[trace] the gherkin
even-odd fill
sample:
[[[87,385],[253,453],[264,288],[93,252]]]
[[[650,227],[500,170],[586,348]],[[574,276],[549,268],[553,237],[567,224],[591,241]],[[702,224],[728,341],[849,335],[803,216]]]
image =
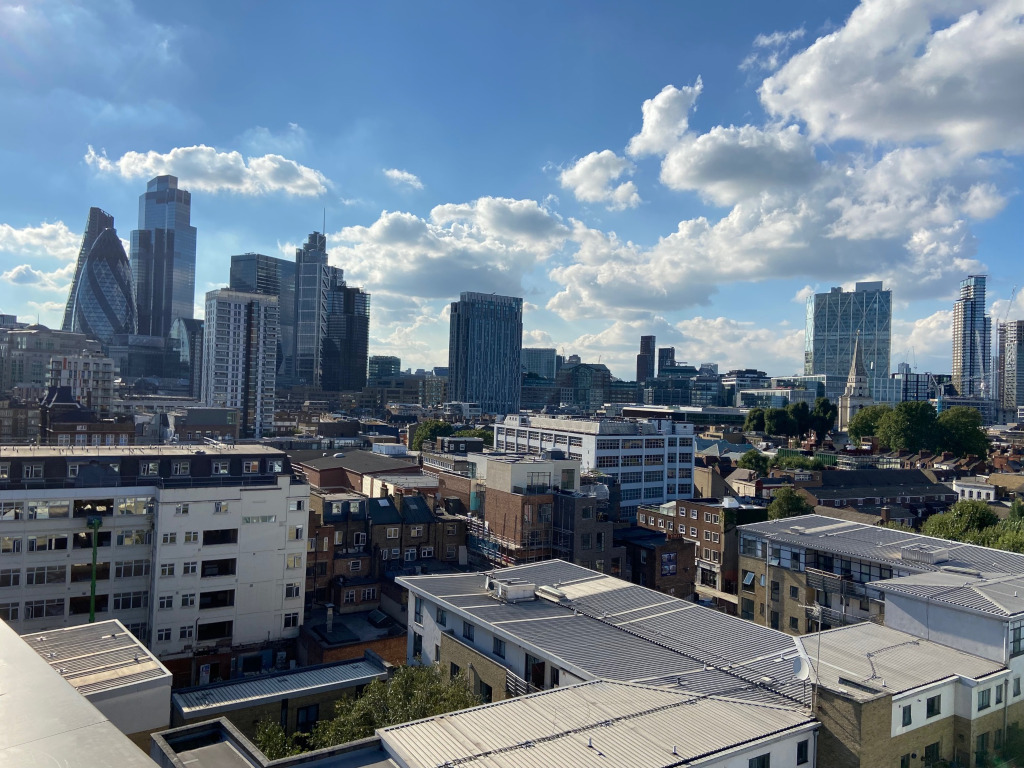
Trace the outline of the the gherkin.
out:
[[[105,345],[110,343],[113,336],[120,334],[135,334],[137,329],[137,313],[134,292],[134,284],[130,264],[120,239],[113,228],[107,228],[101,232],[94,242],[82,266],[81,275],[75,287],[73,318],[73,330],[99,341]]]

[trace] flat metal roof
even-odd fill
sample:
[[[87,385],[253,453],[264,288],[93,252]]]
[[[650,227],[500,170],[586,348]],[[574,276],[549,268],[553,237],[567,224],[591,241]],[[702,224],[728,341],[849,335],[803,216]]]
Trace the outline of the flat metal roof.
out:
[[[1004,618],[1010,618],[1024,614],[1024,574],[972,574],[961,572],[941,571],[897,578],[871,583],[871,586],[888,593],[908,596]]]
[[[821,684],[831,690],[841,689],[852,698],[863,701],[908,691],[958,675],[975,680],[1006,670],[1001,664],[870,622],[865,622],[805,636],[800,639]],[[820,665],[817,659],[820,645]]]
[[[380,730],[381,741],[397,761],[408,768],[434,768],[456,762],[497,768],[530,767],[591,768],[597,764],[638,768],[656,768],[698,760],[704,756],[742,746],[755,748],[756,742],[787,731],[812,730],[819,725],[805,712],[717,697],[705,697],[658,688],[608,681],[596,681],[547,691]]]
[[[172,675],[157,658],[117,619],[23,635],[24,642],[83,695],[125,687],[131,687],[146,681],[165,681],[169,687]]]
[[[192,456],[199,452],[214,455],[263,455],[284,456],[285,452],[281,449],[259,444],[202,444],[115,446],[17,446],[3,445],[2,450],[2,458],[42,458],[63,456],[70,458],[104,458],[118,456]]]
[[[266,703],[276,701],[296,695],[308,695],[333,690],[340,690],[367,684],[374,680],[387,678],[384,666],[361,658],[361,660],[318,666],[265,676],[224,682],[178,692],[172,694],[172,703],[186,719],[201,715],[205,716],[247,707],[257,703]]]

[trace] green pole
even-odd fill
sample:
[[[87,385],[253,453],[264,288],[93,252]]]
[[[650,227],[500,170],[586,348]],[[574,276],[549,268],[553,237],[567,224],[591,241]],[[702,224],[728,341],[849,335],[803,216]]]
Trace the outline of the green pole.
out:
[[[96,590],[97,572],[98,531],[102,524],[102,518],[98,516],[92,516],[88,518],[87,524],[92,532],[92,567],[90,591],[90,602],[89,623],[95,623],[95,618]]]

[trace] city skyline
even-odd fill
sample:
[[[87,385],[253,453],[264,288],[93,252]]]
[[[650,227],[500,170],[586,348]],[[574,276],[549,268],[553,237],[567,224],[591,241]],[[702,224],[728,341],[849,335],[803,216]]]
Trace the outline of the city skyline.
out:
[[[1018,277],[1021,166],[1021,104],[1009,97],[1024,66],[1024,47],[1012,2],[961,3],[941,13],[926,2],[820,5],[798,2],[738,15],[719,8],[571,3],[513,14],[498,6],[348,8],[310,2],[283,18],[236,13],[232,4],[96,9],[72,2],[0,6],[8,47],[0,91],[21,116],[0,128],[5,175],[20,182],[0,192],[0,309],[59,329],[82,238],[81,219],[93,205],[128,223],[147,179],[172,173],[193,196],[191,224],[198,229],[195,304],[210,290],[228,285],[231,255],[252,252],[287,258],[325,220],[330,264],[373,297],[369,355],[398,355],[409,369],[445,364],[449,305],[463,290],[524,297],[524,346],[553,348],[607,365],[620,379],[633,379],[638,338],[652,334],[681,361],[793,374],[803,369],[803,305],[807,295],[879,279],[893,292],[892,368],[906,360],[919,371],[951,372],[953,305],[961,279],[988,273],[991,325],[1024,318],[1024,299],[1006,304]],[[234,68],[254,43],[269,51],[242,80]],[[308,56],[292,62],[280,41],[303,39]],[[329,92],[307,85],[314,70],[333,74]],[[373,45],[376,30],[387,30],[389,45]]]

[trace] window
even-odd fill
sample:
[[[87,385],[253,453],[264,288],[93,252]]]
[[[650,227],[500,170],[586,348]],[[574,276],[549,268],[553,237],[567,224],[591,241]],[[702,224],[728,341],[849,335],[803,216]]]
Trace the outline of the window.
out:
[[[941,714],[941,695],[937,695],[928,698],[926,704],[926,717],[930,718]]]
[[[1018,676],[1013,679],[1013,696],[1021,696],[1021,678]]]
[[[370,588],[364,588],[361,592],[361,600],[365,602],[368,601],[372,601],[376,600],[376,587]]]
[[[748,760],[748,768],[770,768],[770,753],[755,757]]]
[[[169,642],[171,639],[171,627],[165,627],[163,628],[158,628],[157,633],[157,642]]]
[[[194,628],[191,624],[186,626],[181,626],[179,630],[179,639],[183,640],[192,638],[194,633]]]
[[[313,704],[305,707],[298,708],[296,711],[296,731],[304,733],[310,733],[318,720],[319,712],[319,704]]]
[[[8,536],[4,536],[0,538],[0,554],[9,554],[20,553],[22,550],[22,539]]]
[[[424,526],[419,525],[415,526],[410,526],[410,537],[421,537],[423,534]]]
[[[165,563],[161,565],[161,576],[164,577],[174,576],[175,572],[175,563]]]
[[[117,532],[116,542],[118,546],[123,546],[146,545],[150,544],[152,539],[151,532],[141,529],[137,530],[126,529]],[[165,540],[164,543],[169,543]]]
[[[998,705],[1002,703],[1003,699],[1003,684],[998,684],[995,688],[995,704]]]
[[[158,603],[159,609],[163,610],[172,609],[173,607],[173,595],[160,595]]]
[[[225,501],[214,501],[214,514],[227,513],[229,510],[229,502]]]
[[[304,537],[304,527],[301,525],[290,525],[288,528],[288,540],[295,541],[302,540]]]
[[[291,554],[286,556],[286,569],[296,569],[302,567],[302,556],[299,554]]]
[[[436,608],[436,622],[438,626],[442,627],[446,627],[447,623],[447,616],[446,611],[440,608]]]
[[[755,589],[754,582],[756,576],[754,572],[743,570],[742,573],[742,587],[744,591],[753,592]]]
[[[588,533],[582,533],[581,536],[581,550],[588,550],[592,549],[592,534]]]
[[[410,547],[405,549],[404,558],[405,562],[411,562],[416,560],[417,554],[417,547]]]
[[[299,583],[291,583],[287,584],[286,583],[285,596],[286,599],[292,598],[296,598],[301,596],[300,587]]]
[[[799,765],[807,764],[809,761],[809,740],[804,740],[797,743],[797,749],[796,764]]]
[[[214,460],[212,466],[212,473],[215,475],[225,475],[229,474],[229,464],[228,460]]]
[[[345,594],[344,602],[347,604],[353,604],[355,601],[355,590],[347,590]]]
[[[475,635],[475,626],[467,622],[463,622],[463,626],[462,637],[470,641],[474,641]]]
[[[397,539],[399,536],[399,527],[390,527],[386,529],[386,537],[389,539]]]
[[[259,460],[251,460],[249,461],[243,461],[243,473],[250,474],[259,473]]]
[[[67,566],[40,566],[26,568],[26,585],[36,585],[60,583],[64,583],[67,578]]]
[[[149,604],[149,593],[146,591],[135,591],[137,592],[119,593],[114,593],[112,597],[112,610],[126,610],[143,608],[147,608]]]
[[[21,573],[19,569],[5,569],[0,571],[0,588],[5,587],[20,586],[20,577]]]
[[[789,627],[791,631],[798,632],[799,630],[799,619],[796,617],[789,617]]]
[[[302,511],[304,508],[303,500],[299,499],[295,499],[289,501],[288,511]]]
[[[414,621],[417,623],[422,624],[423,607],[423,599],[417,596],[414,600]]]
[[[753,620],[754,616],[754,605],[753,600],[746,598],[741,598],[741,618],[748,620]]]
[[[190,466],[188,461],[177,461],[172,463],[172,474],[176,476],[186,476],[190,474]]]
[[[186,561],[183,565],[183,575],[193,575],[197,574],[198,570],[198,561]]]
[[[189,515],[189,504],[185,503],[186,504],[179,504],[175,506],[175,515]]]
[[[977,708],[979,712],[990,707],[991,705],[991,689],[986,689],[978,691],[978,701]]]
[[[912,725],[912,708],[909,704],[902,707],[902,726],[905,727]]]
[[[900,757],[900,768],[911,768],[911,754],[907,753]]]
[[[420,558],[425,559],[433,557],[433,547],[423,546],[420,550]]]
[[[457,677],[460,673],[460,667],[456,664],[453,661],[450,665],[450,676],[453,678]]]
[[[492,650],[493,654],[503,659],[505,658],[506,650],[506,645],[505,641],[497,637],[494,637]]]
[[[145,476],[155,476],[159,474],[159,461],[150,461],[148,462],[140,462],[140,475]]]
[[[193,607],[195,604],[195,600],[196,596],[195,593],[187,593],[181,595],[180,606],[184,608],[187,607]]]
[[[353,535],[353,546],[364,546],[366,543],[366,532],[354,532]]]
[[[19,615],[20,603],[16,602],[2,602],[0,605],[0,619],[10,622],[19,620]]]
[[[299,616],[298,612],[292,612],[284,614],[284,628],[286,629],[298,627],[299,623]]]
[[[198,542],[199,538],[199,531],[186,531],[184,534],[184,543],[194,543]]]
[[[799,592],[799,588],[796,586],[789,586],[789,592],[790,598],[795,600],[800,598]]]
[[[924,752],[924,761],[926,766],[936,766],[941,758],[940,752],[941,748],[941,742],[936,742],[926,746]]]

